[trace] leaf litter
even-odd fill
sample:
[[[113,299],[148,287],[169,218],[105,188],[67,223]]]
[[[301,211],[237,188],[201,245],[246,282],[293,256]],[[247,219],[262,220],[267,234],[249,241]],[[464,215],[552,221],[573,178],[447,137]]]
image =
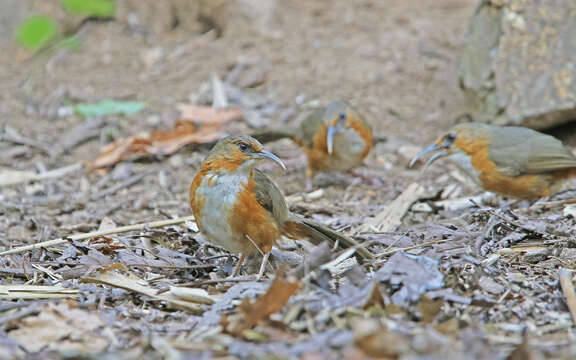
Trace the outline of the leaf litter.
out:
[[[292,190],[291,206],[364,242],[376,259],[360,263],[348,252],[335,252],[326,245],[315,247],[283,240],[270,261],[275,271],[262,281],[227,282],[235,257],[203,241],[192,218],[175,218],[189,214],[186,191],[192,172],[178,157],[183,151],[194,168],[208,149],[184,149],[188,140],[214,142],[238,116],[237,112],[190,105],[180,107],[181,117],[174,130],[152,134],[151,141],[136,136],[123,139],[101,155],[105,167],[123,161],[133,168],[125,175],[81,173],[79,177],[67,175],[34,179],[42,189],[32,193],[24,187],[6,187],[2,194],[2,225],[22,224],[34,237],[15,234],[1,243],[0,267],[1,283],[0,316],[3,325],[0,352],[8,358],[22,356],[24,351],[65,356],[110,356],[114,358],[165,357],[213,357],[352,358],[502,358],[571,355],[574,299],[572,283],[576,244],[572,232],[574,219],[569,198],[552,199],[529,206],[511,207],[498,198],[480,195],[464,201],[452,185],[441,202],[426,194],[408,170],[396,174],[404,183],[392,178],[383,181],[389,191],[375,190],[364,184],[350,184],[343,199],[340,187],[323,189],[320,196],[307,196]],[[151,170],[150,175],[109,192],[115,186],[135,174]],[[288,174],[285,184],[299,181],[303,164]],[[129,160],[165,154],[163,161],[148,163]],[[381,193],[391,194],[384,201]],[[59,162],[54,170],[66,166]],[[407,189],[401,184],[416,184]]]

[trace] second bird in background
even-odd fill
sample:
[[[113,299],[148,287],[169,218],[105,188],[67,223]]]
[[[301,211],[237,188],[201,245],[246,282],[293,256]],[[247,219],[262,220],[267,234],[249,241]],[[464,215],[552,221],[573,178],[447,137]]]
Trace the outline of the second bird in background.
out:
[[[318,172],[328,172],[332,171],[349,172],[361,165],[373,147],[373,133],[371,127],[360,113],[346,101],[334,101],[323,108],[317,110],[303,120],[298,128],[291,130],[281,130],[264,132],[253,136],[263,142],[273,141],[283,138],[290,138],[306,152],[307,158],[307,166],[306,175],[307,179],[306,190],[310,191],[312,187],[312,180]]]

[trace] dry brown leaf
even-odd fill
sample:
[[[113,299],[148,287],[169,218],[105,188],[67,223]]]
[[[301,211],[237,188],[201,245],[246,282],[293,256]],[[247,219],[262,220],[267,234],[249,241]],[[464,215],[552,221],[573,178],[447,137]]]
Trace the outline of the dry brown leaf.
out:
[[[227,329],[230,333],[238,335],[244,331],[253,327],[260,321],[267,319],[273,314],[280,310],[288,301],[293,294],[297,291],[300,285],[300,281],[294,278],[285,279],[284,270],[279,270],[274,280],[266,292],[266,293],[259,297],[254,303],[250,303],[248,299],[244,300],[240,307],[242,314],[242,318],[239,322],[228,327]]]
[[[38,316],[31,316],[24,319],[20,322],[18,328],[8,333],[9,337],[18,342],[29,352],[37,352],[43,349],[57,351],[61,353],[94,354],[101,353],[108,345],[108,340],[98,335],[97,329],[105,325],[96,313],[70,307],[65,302],[56,305],[52,304],[41,307]]]
[[[218,139],[221,135],[220,126],[210,125],[199,127],[187,121],[177,121],[173,130],[162,130],[152,131],[148,134],[138,135],[120,139],[102,148],[99,155],[92,164],[92,168],[97,168],[110,166],[122,161],[131,160],[153,155],[167,155],[175,152],[186,145],[194,143],[209,143]]]
[[[432,300],[422,294],[418,303],[417,307],[420,312],[421,320],[424,323],[429,323],[433,322],[437,315],[441,312],[441,308],[444,302],[442,299]]]
[[[165,155],[172,154],[188,144],[197,143],[197,144],[215,142],[222,134],[223,125],[231,121],[238,120],[244,116],[240,109],[215,109],[205,106],[181,104],[177,107],[181,113],[181,119],[175,123],[174,129],[168,130],[158,130],[142,135],[137,135],[119,139],[101,149],[100,154],[92,164],[92,168],[108,167],[122,161],[131,160],[154,155]]]
[[[102,284],[119,288],[145,295],[157,300],[166,302],[168,307],[189,311],[195,314],[200,314],[204,312],[204,308],[196,303],[178,299],[171,294],[157,294],[157,289],[150,287],[146,281],[138,277],[133,273],[129,271],[125,265],[116,263],[109,266],[101,270],[94,275],[81,278],[81,282]]]
[[[193,122],[197,124],[214,125],[219,126],[232,121],[239,120],[243,118],[242,110],[233,108],[225,109],[216,109],[209,106],[205,106],[189,104],[179,104],[177,107],[181,114],[181,119],[184,120]]]
[[[355,339],[355,345],[367,355],[374,358],[395,359],[408,350],[410,345],[407,340],[383,327],[381,325],[377,319],[363,319],[352,322],[352,327]]]

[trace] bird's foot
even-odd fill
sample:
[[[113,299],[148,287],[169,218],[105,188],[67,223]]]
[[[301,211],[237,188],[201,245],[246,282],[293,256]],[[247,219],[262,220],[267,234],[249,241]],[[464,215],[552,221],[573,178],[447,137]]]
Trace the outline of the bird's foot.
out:
[[[349,170],[349,174],[353,176],[361,179],[365,182],[374,187],[378,187],[379,188],[383,187],[383,183],[378,178],[362,174],[353,169],[354,170]]]

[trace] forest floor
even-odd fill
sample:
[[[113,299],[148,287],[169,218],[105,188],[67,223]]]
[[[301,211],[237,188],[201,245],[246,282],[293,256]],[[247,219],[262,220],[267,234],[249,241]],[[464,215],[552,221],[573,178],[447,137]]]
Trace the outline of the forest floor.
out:
[[[398,1],[289,1],[278,2],[282,16],[272,36],[218,37],[212,32],[193,37],[178,30],[149,37],[115,21],[90,23],[83,30],[80,49],[57,51],[26,60],[10,48],[0,67],[0,251],[77,234],[137,224],[135,229],[105,235],[69,238],[61,243],[0,256],[0,358],[55,358],[74,357],[111,359],[245,358],[359,359],[363,358],[442,359],[509,359],[575,358],[574,326],[566,301],[571,282],[575,259],[573,191],[533,203],[512,201],[480,192],[455,170],[442,162],[426,171],[407,168],[408,159],[466,112],[465,100],[458,87],[459,55],[476,0]],[[264,168],[285,192],[292,211],[337,229],[365,243],[376,259],[359,262],[350,251],[334,252],[299,241],[285,241],[273,252],[271,269],[263,281],[225,282],[236,258],[202,241],[192,219],[157,228],[154,222],[189,217],[188,186],[215,138],[230,133],[294,126],[310,111],[339,98],[352,103],[375,128],[376,146],[358,172],[380,181],[376,186],[345,174],[321,174],[314,181],[316,191],[303,195],[305,160],[300,149],[287,140],[265,145],[289,165],[285,175],[272,166]],[[240,108],[243,114],[218,112],[202,137],[180,148],[171,137],[162,143],[174,152],[150,154],[137,159],[105,157],[113,166],[91,169],[106,144],[143,133],[160,139],[159,129],[172,137],[175,125],[209,108],[212,78],[220,78],[233,108]],[[146,109],[133,114],[84,117],[74,111],[74,104],[99,102],[108,99],[143,102]],[[382,222],[373,219],[381,212],[388,214]]]

